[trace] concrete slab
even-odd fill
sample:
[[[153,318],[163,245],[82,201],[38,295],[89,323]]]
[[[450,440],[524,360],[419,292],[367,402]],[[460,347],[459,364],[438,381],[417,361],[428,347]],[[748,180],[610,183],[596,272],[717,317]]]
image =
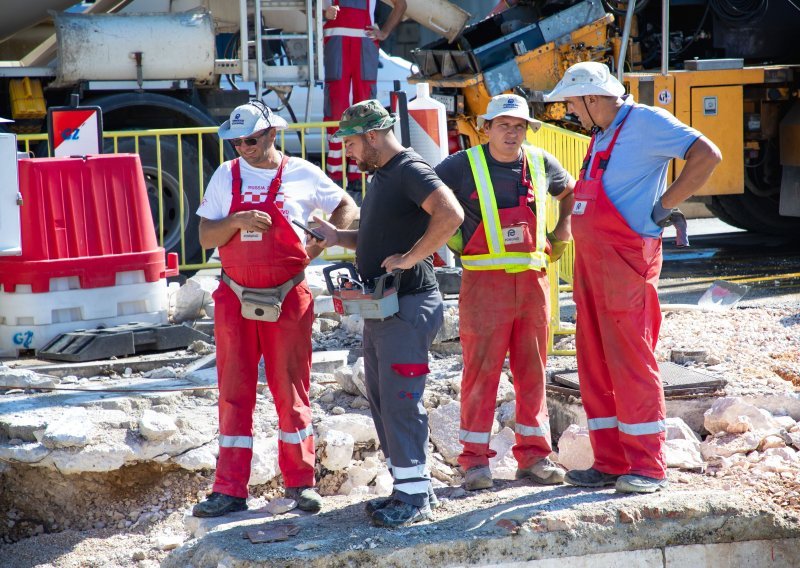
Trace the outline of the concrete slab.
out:
[[[755,567],[788,568],[794,568],[800,565],[800,539],[765,540],[725,543],[710,545],[693,545],[674,547],[667,547],[665,551],[665,568],[685,568],[689,566],[701,566],[708,568]]]
[[[569,487],[532,487],[520,482],[498,482],[495,490],[449,499],[442,494],[441,505],[434,512],[434,521],[392,531],[370,526],[362,504],[346,497],[327,497],[322,514],[294,516],[289,520],[300,527],[300,533],[288,541],[254,546],[242,537],[245,529],[266,528],[273,522],[284,522],[283,516],[259,520],[251,518],[221,526],[175,550],[162,564],[163,568],[204,567],[248,568],[257,566],[310,567],[352,566],[372,568],[410,566],[442,567],[463,566],[527,566],[539,568],[560,566],[663,566],[664,551],[675,546],[800,538],[799,520],[771,505],[754,501],[751,497],[723,491],[688,491],[677,489],[651,496],[620,496],[610,490],[586,491]],[[797,566],[800,562],[800,548],[787,546],[779,549]],[[681,566],[703,566],[697,562],[684,562]],[[588,554],[593,562],[581,564]]]
[[[53,364],[52,362],[34,359],[21,359],[4,362],[8,367],[29,369],[41,374],[63,377],[70,375],[81,377],[88,377],[106,374],[113,372],[122,375],[126,368],[130,368],[135,372],[143,372],[163,367],[170,366],[186,365],[198,359],[200,355],[182,350],[108,360],[79,363],[63,363]]]
[[[318,373],[332,373],[340,367],[347,364],[349,350],[335,350],[333,351],[315,351],[312,355],[312,371]]]

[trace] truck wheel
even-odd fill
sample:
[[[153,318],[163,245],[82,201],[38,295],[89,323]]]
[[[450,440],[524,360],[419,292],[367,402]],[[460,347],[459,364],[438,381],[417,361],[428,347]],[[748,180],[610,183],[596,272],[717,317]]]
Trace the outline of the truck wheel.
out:
[[[163,213],[159,216],[159,194],[158,145],[154,137],[140,137],[138,151],[141,161],[157,238],[161,239],[161,235],[163,230],[163,246],[169,252],[178,252],[181,264],[193,264],[201,261],[201,249],[198,232],[199,219],[195,212],[200,204],[200,193],[213,173],[213,167],[204,160],[203,175],[205,179],[199,180],[197,148],[190,142],[182,141],[182,161],[183,185],[180,184],[179,156],[176,137],[162,135],[160,139],[161,153],[161,177]],[[117,151],[121,153],[136,153],[136,147],[134,138],[120,138]],[[112,152],[114,148],[106,148],[106,152]],[[163,229],[159,225],[163,217]],[[181,244],[181,233],[185,236]]]
[[[712,197],[712,204],[718,204],[731,219],[731,221],[721,217],[723,221],[738,227],[761,233],[790,237],[794,239],[800,238],[800,218],[796,217],[780,216],[779,211],[779,205],[778,196],[760,197],[747,190],[744,194],[736,195],[721,195]],[[711,211],[716,211],[713,206]]]

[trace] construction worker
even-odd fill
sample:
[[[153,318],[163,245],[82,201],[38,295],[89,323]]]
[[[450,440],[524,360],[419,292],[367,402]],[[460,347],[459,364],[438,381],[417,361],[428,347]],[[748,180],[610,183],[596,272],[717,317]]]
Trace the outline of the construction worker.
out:
[[[363,332],[365,377],[371,411],[387,464],[394,478],[394,491],[390,498],[370,501],[366,507],[374,525],[389,527],[404,526],[430,518],[431,487],[426,465],[428,435],[427,414],[421,401],[428,372],[428,349],[443,322],[443,305],[433,270],[432,254],[447,241],[463,220],[463,213],[454,196],[419,155],[401,145],[392,132],[392,126],[396,121],[376,99],[355,104],[344,112],[336,135],[343,138],[347,156],[355,160],[362,171],[374,173],[361,209],[360,223],[358,231],[344,231],[320,220],[324,246],[342,246],[356,250],[357,267],[362,278],[369,282],[387,272],[402,270],[398,286],[399,312],[385,320],[365,319]]]
[[[314,317],[312,297],[304,278],[304,266],[323,249],[315,243],[304,246],[304,232],[290,224],[291,219],[305,222],[316,208],[329,213],[331,222],[340,227],[348,226],[358,210],[352,200],[316,166],[302,159],[282,155],[274,146],[277,131],[286,128],[286,122],[257,100],[236,108],[219,129],[220,138],[231,140],[240,157],[222,164],[214,173],[198,210],[200,241],[204,249],[219,247],[222,269],[222,282],[214,293],[219,399],[219,454],[212,494],[193,508],[193,516],[212,517],[246,509],[253,443],[253,412],[255,407],[259,360],[264,357],[267,382],[276,406],[279,427],[278,461],[284,480],[286,497],[294,499],[303,511],[319,511],[322,501],[315,489],[315,451],[308,394],[312,353],[311,330]]]
[[[678,245],[687,245],[684,216],[675,207],[702,187],[722,158],[719,149],[698,131],[680,122],[665,110],[636,103],[603,63],[587,62],[572,65],[545,101],[566,101],[569,112],[577,115],[583,127],[592,132],[592,139],[576,186],[572,225],[576,248],[574,295],[577,309],[577,358],[582,400],[587,417],[595,464],[589,469],[568,471],[566,482],[587,488],[615,485],[618,492],[651,493],[666,487],[666,466],[663,449],[665,438],[665,401],[654,351],[662,318],[656,288],[662,264],[662,227],[674,223],[678,232]],[[679,176],[667,187],[668,168],[673,157],[686,160]]]
[[[529,128],[535,132],[542,123],[530,117],[527,101],[518,95],[503,94],[493,97],[480,121],[489,142],[449,156],[436,167],[437,174],[455,193],[465,212],[465,221],[449,245],[460,257],[464,269],[459,300],[460,334],[463,351],[460,440],[464,447],[458,461],[465,473],[466,490],[486,489],[493,485],[488,459],[497,454],[488,447],[495,418],[496,394],[506,353],[510,353],[510,366],[516,397],[516,415],[514,455],[518,463],[516,477],[530,479],[539,484],[561,484],[565,472],[548,458],[552,450],[545,394],[545,374],[549,313],[548,252],[554,261],[562,254],[570,237],[570,221],[574,180],[554,157],[540,149],[523,143]],[[546,238],[546,203],[547,191],[559,201],[560,217],[553,233]]]
[[[379,42],[385,40],[401,21],[406,9],[406,0],[394,0],[392,11],[381,29],[374,21],[375,0],[326,0],[323,49],[325,76],[324,95],[324,121],[338,120],[351,103],[375,98],[379,58]],[[341,141],[333,136],[336,127],[328,128],[328,153],[326,159],[326,170],[331,179],[341,185],[346,167],[347,188],[360,205],[362,192],[361,175],[356,164],[348,163],[343,153]]]

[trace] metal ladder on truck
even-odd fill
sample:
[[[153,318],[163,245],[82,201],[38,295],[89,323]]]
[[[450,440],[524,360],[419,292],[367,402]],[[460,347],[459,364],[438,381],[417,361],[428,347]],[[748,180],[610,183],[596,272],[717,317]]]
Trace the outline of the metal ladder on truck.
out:
[[[244,82],[252,81],[255,85],[259,100],[266,89],[274,89],[282,99],[282,93],[295,86],[306,86],[308,90],[304,123],[309,120],[313,89],[323,79],[322,38],[323,15],[322,10],[323,1],[305,0],[239,0],[240,20],[241,72]],[[265,58],[265,42],[279,40],[284,46],[291,42],[298,47],[305,46],[305,58],[302,54],[288,65],[269,65]],[[265,27],[265,22],[271,18],[291,20],[297,25],[300,14],[305,20],[305,29],[301,31],[293,31],[274,33],[275,28]],[[253,46],[255,58],[251,59],[249,51]],[[249,37],[252,29],[254,37]]]

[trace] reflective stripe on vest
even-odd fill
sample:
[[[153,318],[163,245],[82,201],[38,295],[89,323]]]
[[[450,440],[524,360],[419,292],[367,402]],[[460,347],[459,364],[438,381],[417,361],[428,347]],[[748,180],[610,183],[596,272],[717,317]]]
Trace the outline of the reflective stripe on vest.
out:
[[[472,255],[462,255],[461,260],[463,268],[471,270],[505,270],[509,272],[519,272],[523,270],[539,270],[546,267],[548,260],[545,254],[546,240],[546,175],[543,154],[540,149],[527,145],[522,146],[523,151],[531,172],[534,189],[536,225],[536,250],[532,252],[506,252],[499,213],[488,167],[482,145],[478,145],[466,150],[476,186],[487,243],[489,250],[488,254]]]

